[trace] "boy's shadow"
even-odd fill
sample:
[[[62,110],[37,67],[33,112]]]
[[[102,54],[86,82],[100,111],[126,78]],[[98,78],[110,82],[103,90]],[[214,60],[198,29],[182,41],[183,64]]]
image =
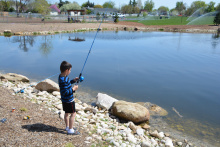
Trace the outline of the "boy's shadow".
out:
[[[57,128],[53,126],[47,125],[40,123],[35,123],[37,124],[23,125],[22,127],[23,129],[27,129],[28,131],[35,132],[56,132],[64,134],[66,134],[66,131],[63,129]]]

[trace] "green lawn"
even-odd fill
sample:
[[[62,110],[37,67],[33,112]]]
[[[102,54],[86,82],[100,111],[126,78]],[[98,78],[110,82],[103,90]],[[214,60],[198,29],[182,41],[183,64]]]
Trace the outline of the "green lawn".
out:
[[[146,17],[145,19],[141,20],[138,17],[136,18],[140,20],[126,20],[132,22],[137,22],[141,23],[145,25],[186,25],[190,22],[189,21],[185,21],[189,18],[187,17],[178,17],[180,16],[174,17],[170,17],[170,19],[165,19],[165,17],[161,17],[163,18],[161,19],[158,16],[154,17]],[[203,17],[205,18],[200,18],[190,23],[190,25],[200,25],[211,24],[212,26],[214,18],[215,17]]]

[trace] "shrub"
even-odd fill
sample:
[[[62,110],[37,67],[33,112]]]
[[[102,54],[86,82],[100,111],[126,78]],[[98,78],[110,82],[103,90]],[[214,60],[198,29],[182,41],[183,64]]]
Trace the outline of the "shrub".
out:
[[[220,12],[218,12],[215,17],[213,22],[215,26],[216,24],[218,26],[220,23]]]

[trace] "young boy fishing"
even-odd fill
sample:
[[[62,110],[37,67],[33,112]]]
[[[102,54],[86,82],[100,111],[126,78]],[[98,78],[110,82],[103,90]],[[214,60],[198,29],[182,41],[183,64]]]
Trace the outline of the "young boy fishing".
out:
[[[69,79],[68,75],[70,74],[72,66],[71,64],[65,61],[63,61],[60,66],[60,69],[61,73],[59,76],[58,80],[60,89],[61,99],[63,107],[63,111],[65,111],[64,120],[65,121],[67,134],[72,135],[79,135],[80,133],[75,129],[73,129],[73,126],[75,118],[76,115],[74,98],[73,93],[78,89],[78,85],[74,85],[74,87],[73,88],[71,84],[72,84],[78,81],[79,79],[77,76],[74,80],[69,80]],[[70,118],[69,116],[70,114]]]

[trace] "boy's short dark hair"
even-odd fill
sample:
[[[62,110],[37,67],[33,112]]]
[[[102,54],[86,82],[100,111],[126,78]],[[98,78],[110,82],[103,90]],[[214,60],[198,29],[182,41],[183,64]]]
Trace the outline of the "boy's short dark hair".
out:
[[[71,67],[72,69],[72,65],[66,61],[63,61],[60,66],[60,69],[61,73],[65,72],[68,68],[68,71]]]

